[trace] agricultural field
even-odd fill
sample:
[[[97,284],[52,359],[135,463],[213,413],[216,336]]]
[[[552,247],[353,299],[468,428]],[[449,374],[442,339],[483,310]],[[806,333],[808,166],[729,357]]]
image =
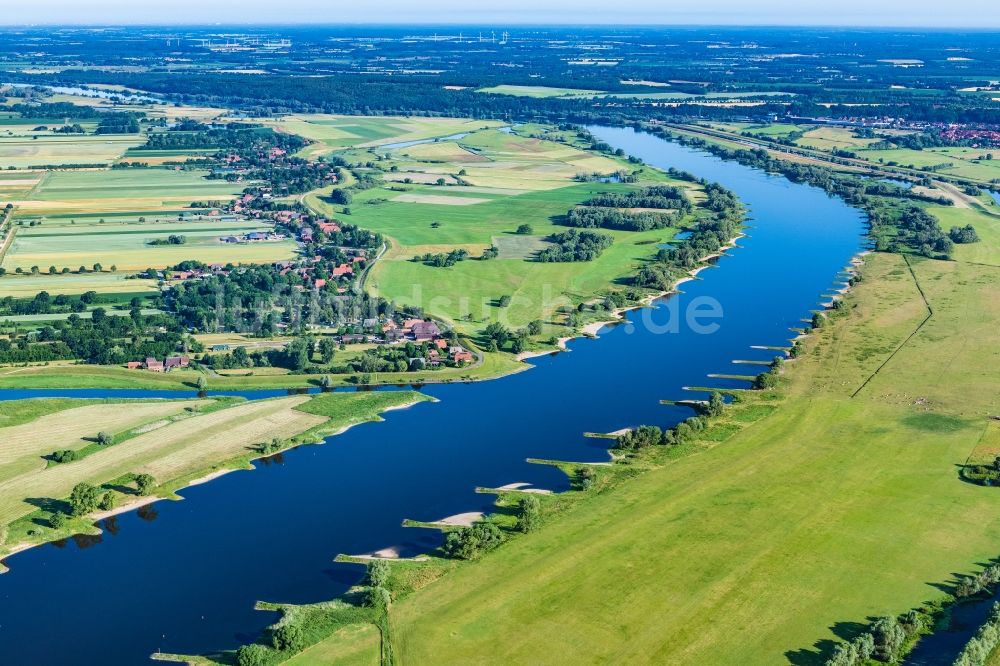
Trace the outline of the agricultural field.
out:
[[[858,156],[872,162],[888,164],[893,163],[901,166],[919,169],[926,167],[942,167],[934,170],[943,175],[960,177],[987,183],[1000,178],[1000,160],[976,159],[989,153],[981,149],[965,148],[928,148],[923,150],[900,149],[859,151]]]
[[[380,411],[427,399],[412,392],[386,392],[298,396],[248,402],[221,400],[156,400],[127,402],[62,399],[42,399],[18,406],[16,411],[0,406],[0,434],[6,443],[0,457],[0,553],[32,536],[45,536],[48,514],[60,507],[76,483],[86,482],[114,492],[129,501],[128,477],[134,474],[150,474],[161,488],[176,488],[206,474],[247,466],[249,460],[259,455],[255,447],[262,441],[280,440],[284,446],[314,442],[325,435],[364,421],[378,420]],[[55,451],[75,451],[75,460],[59,463],[46,458]],[[105,445],[97,442],[98,430],[107,433],[113,440]],[[86,518],[79,518],[75,529],[86,525]],[[37,432],[47,432],[47,438],[38,438]]]
[[[426,143],[378,153],[387,184],[358,193],[351,204],[350,222],[388,235],[393,245],[370,273],[368,288],[401,304],[419,305],[464,333],[474,333],[490,322],[501,318],[510,326],[520,327],[537,318],[549,324],[558,309],[589,300],[632,271],[639,262],[656,251],[656,244],[669,240],[677,229],[663,229],[645,232],[609,232],[617,242],[592,262],[538,264],[530,259],[547,244],[544,237],[567,228],[557,223],[567,210],[601,192],[623,188],[622,184],[576,181],[577,174],[608,173],[637,167],[618,160],[588,152],[569,144],[525,135],[545,131],[540,125],[509,132],[488,130],[474,132],[459,140]],[[413,261],[416,255],[443,253],[464,248],[471,258],[445,269]],[[305,199],[310,205],[334,216],[339,211],[315,193]],[[492,244],[500,250],[498,258],[489,261],[473,260]],[[664,181],[665,175],[649,169],[643,170],[644,184]],[[533,227],[529,235],[514,233],[522,222]],[[498,298],[511,295],[510,307],[499,308]],[[349,150],[348,159],[366,159],[366,154]],[[444,177],[446,185],[432,184]],[[465,185],[447,185],[460,179]]]
[[[128,150],[143,143],[144,139],[139,135],[36,135],[32,137],[8,136],[0,133],[0,169],[7,169],[13,167],[20,169],[51,165],[55,166],[83,164],[109,164],[116,160]]]
[[[52,265],[59,270],[65,267],[75,271],[80,266],[91,268],[96,262],[107,268],[114,265],[119,270],[128,271],[167,267],[185,260],[198,260],[206,263],[227,262],[263,263],[295,257],[296,245],[292,240],[231,244],[222,243],[219,237],[263,230],[271,230],[272,226],[249,222],[177,222],[170,223],[61,225],[52,227],[44,225],[19,229],[3,261],[3,266],[11,273],[19,268],[28,272],[34,265],[47,272]],[[164,241],[169,235],[185,236],[186,242],[180,245],[150,245],[150,241]]]
[[[73,295],[93,291],[104,294],[133,294],[137,295],[157,292],[156,281],[138,278],[123,272],[89,272],[84,274],[59,275],[51,276],[44,274],[30,275],[32,274],[18,275],[10,273],[0,277],[0,298],[8,296],[21,299],[31,298],[41,291],[48,291],[51,295],[60,294]]]
[[[502,126],[500,122],[452,118],[391,117],[369,118],[365,117],[307,114],[286,116],[270,124],[277,129],[302,136],[315,142],[299,153],[302,157],[313,159],[336,150],[352,147],[372,147],[386,144],[425,140],[430,138],[450,136],[484,128]]]
[[[832,151],[836,149],[845,150],[854,150],[863,149],[881,140],[873,138],[858,138],[853,129],[838,127],[820,127],[813,129],[808,129],[801,138],[797,140],[795,144],[808,148],[826,151]]]
[[[475,663],[487,656],[506,663],[572,664],[581,661],[678,663],[822,663],[832,641],[844,640],[873,616],[900,613],[943,594],[937,587],[997,556],[999,494],[959,480],[956,470],[980,443],[1000,405],[1000,268],[916,259],[880,254],[867,257],[863,280],[847,298],[847,308],[807,341],[804,354],[787,366],[781,395],[748,395],[719,426],[730,435],[694,446],[698,453],[668,460],[637,459],[627,481],[580,498],[549,524],[399,600],[390,611],[395,656],[406,663]],[[370,638],[343,631],[298,656],[298,665],[320,664],[325,653],[350,655],[361,664]],[[407,580],[434,579],[417,565],[401,565]],[[933,307],[933,316],[921,327],[928,311],[917,285]]]

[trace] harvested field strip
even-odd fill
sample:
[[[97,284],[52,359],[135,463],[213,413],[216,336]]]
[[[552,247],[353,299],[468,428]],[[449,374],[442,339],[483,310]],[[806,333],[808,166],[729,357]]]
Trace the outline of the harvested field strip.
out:
[[[323,423],[326,419],[294,410],[296,406],[310,399],[306,396],[250,403],[178,421],[95,453],[81,460],[23,474],[0,484],[0,525],[37,510],[37,498],[62,498],[68,496],[74,485],[82,481],[95,484],[105,483],[131,472],[151,473],[160,483],[204,469],[214,461],[220,463],[246,452],[251,444],[274,437],[288,437]]]
[[[4,465],[23,456],[39,457],[59,449],[77,449],[89,443],[82,438],[95,436],[99,430],[115,434],[154,419],[178,413],[185,407],[193,407],[204,403],[191,401],[179,402],[160,402],[122,404],[118,403],[87,405],[54,413],[22,425],[0,428],[0,479]]]

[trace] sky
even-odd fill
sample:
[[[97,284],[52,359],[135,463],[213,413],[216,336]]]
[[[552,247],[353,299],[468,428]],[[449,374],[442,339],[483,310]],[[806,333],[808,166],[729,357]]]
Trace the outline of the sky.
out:
[[[1000,27],[1000,0],[775,0],[629,0],[619,3],[597,0],[153,0],[0,0],[0,24],[100,24],[286,24],[397,23],[506,25],[525,24],[641,24],[915,26],[928,27]]]

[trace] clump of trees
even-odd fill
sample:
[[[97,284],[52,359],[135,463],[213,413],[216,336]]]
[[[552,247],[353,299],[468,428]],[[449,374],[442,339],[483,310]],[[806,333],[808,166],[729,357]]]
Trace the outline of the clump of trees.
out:
[[[152,246],[175,245],[181,245],[186,244],[186,235],[171,234],[164,238],[156,238],[147,242],[147,244]]]
[[[488,521],[475,523],[471,526],[448,532],[442,550],[447,556],[458,559],[473,560],[493,550],[504,542],[505,538],[503,533],[497,525]]]
[[[980,239],[974,227],[970,224],[963,227],[952,227],[949,232],[949,237],[954,243],[961,244],[966,244],[978,242]]]
[[[450,267],[461,261],[467,259],[469,255],[468,251],[462,248],[458,248],[447,253],[427,253],[414,257],[414,261],[424,263],[425,265],[437,267]]]
[[[99,488],[87,483],[78,483],[73,489],[70,496],[70,503],[73,516],[83,516],[96,510],[101,499],[101,494]]]
[[[567,262],[590,261],[598,257],[606,249],[611,246],[613,240],[610,235],[592,231],[579,231],[575,229],[551,235],[548,239],[553,245],[542,250],[535,256],[538,262]]]

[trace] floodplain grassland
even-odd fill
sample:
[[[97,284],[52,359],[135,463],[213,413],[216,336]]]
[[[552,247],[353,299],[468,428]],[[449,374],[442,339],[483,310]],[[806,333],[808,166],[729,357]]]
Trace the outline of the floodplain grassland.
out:
[[[65,526],[54,528],[48,523],[53,511],[70,512],[66,499],[77,483],[88,483],[116,496],[120,505],[144,500],[129,487],[134,474],[151,474],[158,490],[148,500],[167,495],[201,477],[250,466],[251,460],[262,455],[258,447],[263,442],[279,442],[269,453],[302,444],[310,444],[362,422],[378,420],[383,411],[430,399],[410,391],[309,394],[249,402],[238,399],[107,401],[62,399],[26,401],[13,410],[0,406],[0,434],[8,444],[0,455],[0,556],[24,545],[45,542],[74,533],[94,531],[86,515],[72,517]],[[55,463],[46,457],[59,449],[77,452],[74,461]],[[112,438],[111,444],[97,444],[97,431],[107,432]],[[44,440],[37,436],[39,430],[49,433]]]
[[[268,124],[279,130],[302,136],[315,142],[301,150],[299,155],[311,160],[337,150],[355,146],[370,147],[391,143],[415,141],[458,134],[488,127],[497,127],[503,124],[496,121],[455,118],[337,116],[321,114],[301,114],[283,117]]]
[[[999,494],[961,481],[956,471],[980,442],[1000,404],[1000,268],[878,254],[867,257],[861,281],[827,323],[805,341],[802,355],[787,364],[778,390],[746,393],[687,450],[649,449],[599,472],[593,490],[545,499],[552,517],[541,528],[466,566],[440,561],[392,564],[398,589],[420,588],[397,601],[390,610],[394,652],[400,663],[561,663],[652,661],[671,664],[750,663],[822,664],[834,642],[850,636],[872,616],[898,614],[943,594],[937,587],[997,556]],[[298,656],[297,666],[320,664],[329,644],[336,643],[337,654],[363,655],[348,633],[342,632]]]
[[[686,188],[696,203],[702,195],[692,183],[673,182],[662,172],[583,149],[569,134],[541,125],[529,125],[507,132],[492,130],[475,131],[459,140],[435,142],[376,152],[385,184],[356,193],[347,218],[352,223],[387,235],[392,246],[372,270],[367,285],[372,291],[402,304],[416,305],[465,334],[475,334],[494,320],[516,328],[540,319],[549,334],[567,335],[569,330],[554,317],[560,308],[571,308],[619,286],[634,269],[688,221],[679,219],[676,227],[641,232],[600,230],[614,237],[615,243],[597,258],[587,262],[543,263],[533,261],[534,253],[548,245],[544,238],[567,228],[560,222],[569,210],[599,193],[667,182]],[[466,250],[471,258],[444,269],[413,260],[415,256],[460,250]],[[577,176],[639,170],[640,182],[634,185],[579,181]],[[305,197],[310,206],[330,216],[341,215],[341,209],[328,203],[319,192]],[[373,159],[370,152],[346,151],[345,158],[360,161]],[[491,244],[501,250],[497,259],[477,260]],[[516,234],[520,224],[530,225],[530,234]],[[498,299],[510,295],[510,305],[501,307]]]

